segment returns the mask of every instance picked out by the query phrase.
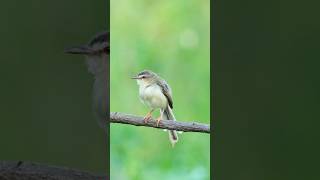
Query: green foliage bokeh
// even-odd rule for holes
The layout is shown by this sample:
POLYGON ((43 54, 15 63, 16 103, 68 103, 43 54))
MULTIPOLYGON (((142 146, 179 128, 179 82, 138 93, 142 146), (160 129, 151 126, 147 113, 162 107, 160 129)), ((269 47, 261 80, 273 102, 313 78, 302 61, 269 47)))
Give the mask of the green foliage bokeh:
MULTIPOLYGON (((130 77, 145 69, 149 69, 157 73, 169 83, 173 91, 174 113, 177 120, 194 121, 205 123, 210 123, 210 36, 210 15, 209 0, 172 1, 168 0, 160 1, 153 1, 139 0, 135 1, 123 0, 115 0, 110 3, 111 11, 111 55, 110 90, 111 98, 110 103, 112 111, 117 111, 144 116, 148 110, 138 99, 138 86, 130 77)), ((116 124, 111 124, 110 163, 111 168, 110 172, 112 180, 123 179, 138 180, 159 179, 174 180, 178 179, 191 180, 204 180, 209 179, 210 159, 210 135, 197 133, 186 133, 180 134, 180 139, 175 148, 171 148, 167 132, 151 128, 139 127, 116 124)), ((158 111, 154 116, 158 116, 158 111)))

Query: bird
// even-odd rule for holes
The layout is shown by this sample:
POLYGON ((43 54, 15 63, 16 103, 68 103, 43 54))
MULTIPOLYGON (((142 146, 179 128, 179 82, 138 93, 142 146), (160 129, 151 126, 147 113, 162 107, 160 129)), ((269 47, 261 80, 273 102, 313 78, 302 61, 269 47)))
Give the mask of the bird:
MULTIPOLYGON (((156 120, 156 125, 158 126, 161 120, 176 120, 173 113, 172 108, 173 110, 173 105, 172 92, 170 87, 166 81, 155 73, 150 70, 143 70, 135 76, 131 78, 136 80, 139 87, 139 99, 146 105, 151 109, 144 118, 144 122, 147 123, 151 118, 153 113, 156 109, 160 109, 160 116, 156 120)), ((173 148, 178 141, 178 136, 176 130, 169 130, 169 139, 173 148)))
POLYGON ((93 91, 92 95, 93 99, 93 110, 99 125, 105 132, 107 135, 107 118, 109 114, 109 67, 110 45, 110 34, 107 30, 102 32, 98 33, 86 44, 70 47, 65 49, 65 53, 74 54, 78 54, 86 56, 86 62, 88 69, 89 73, 93 75, 94 79, 93 86, 93 91))

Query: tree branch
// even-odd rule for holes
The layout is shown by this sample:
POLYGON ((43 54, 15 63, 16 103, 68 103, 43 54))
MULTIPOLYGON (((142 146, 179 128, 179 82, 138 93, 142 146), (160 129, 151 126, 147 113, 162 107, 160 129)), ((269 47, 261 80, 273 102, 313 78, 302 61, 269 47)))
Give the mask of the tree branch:
POLYGON ((59 167, 44 165, 36 163, 19 161, 0 161, 0 179, 7 180, 17 179, 26 180, 32 179, 33 180, 41 180, 45 179, 50 180, 58 180, 62 179, 67 180, 74 180, 72 179, 83 180, 91 179, 98 180, 106 180, 108 177, 101 175, 96 175, 86 172, 68 168, 59 167))
POLYGON ((210 133, 210 125, 200 123, 192 122, 173 121, 171 120, 161 120, 158 127, 156 125, 156 121, 153 119, 146 123, 144 122, 143 117, 136 116, 128 114, 126 114, 118 112, 110 112, 110 121, 111 123, 115 123, 128 124, 138 126, 143 126, 157 128, 174 130, 188 132, 193 132, 210 133))

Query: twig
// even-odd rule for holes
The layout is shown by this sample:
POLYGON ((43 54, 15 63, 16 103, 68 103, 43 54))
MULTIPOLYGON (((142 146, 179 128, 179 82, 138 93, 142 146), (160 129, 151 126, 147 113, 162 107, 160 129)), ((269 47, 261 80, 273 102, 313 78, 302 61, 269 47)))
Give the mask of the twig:
POLYGON ((26 180, 32 179, 33 180, 44 180, 42 179, 51 180, 75 180, 73 179, 82 180, 86 180, 90 179, 95 180, 106 180, 108 177, 101 175, 96 175, 86 172, 68 168, 52 166, 45 165, 31 162, 15 161, 0 161, 0 179, 7 180, 17 179, 26 180))
POLYGON ((157 128, 174 130, 188 132, 193 132, 210 133, 210 125, 200 123, 192 122, 173 121, 171 120, 161 120, 158 127, 157 125, 156 127, 156 121, 153 119, 146 123, 144 122, 143 117, 136 116, 128 114, 126 114, 118 112, 111 112, 110 115, 110 121, 111 123, 115 123, 128 124, 138 126, 143 126, 157 128))

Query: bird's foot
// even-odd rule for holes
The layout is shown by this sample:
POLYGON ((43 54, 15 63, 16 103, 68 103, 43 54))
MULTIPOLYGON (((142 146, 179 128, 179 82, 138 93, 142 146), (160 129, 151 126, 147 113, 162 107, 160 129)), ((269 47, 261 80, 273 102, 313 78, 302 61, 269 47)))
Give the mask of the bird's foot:
POLYGON ((161 117, 161 115, 158 119, 157 117, 156 124, 157 127, 162 119, 161 117))
POLYGON ((151 115, 150 111, 144 118, 144 122, 146 123, 150 120, 152 115, 151 115))

